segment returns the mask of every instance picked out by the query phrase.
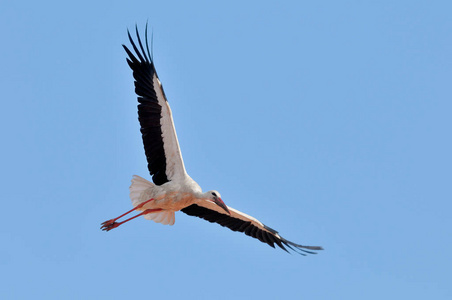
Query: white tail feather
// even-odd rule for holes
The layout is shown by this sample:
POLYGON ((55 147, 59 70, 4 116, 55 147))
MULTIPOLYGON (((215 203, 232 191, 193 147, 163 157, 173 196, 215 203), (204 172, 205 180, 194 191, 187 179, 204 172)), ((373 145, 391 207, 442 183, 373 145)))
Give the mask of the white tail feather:
POLYGON ((143 194, 147 189, 152 188, 156 185, 143 178, 137 175, 133 175, 133 177, 131 181, 131 185, 129 188, 130 194, 130 198, 132 202, 133 206, 136 206, 142 202, 149 199, 142 199, 143 194))
POLYGON ((163 224, 164 225, 174 225, 175 221, 175 213, 172 211, 162 211, 160 212, 152 213, 144 215, 144 218, 149 220, 153 220, 154 222, 163 224))
MULTIPOLYGON (((133 175, 131 182, 131 186, 129 188, 130 194, 130 198, 134 207, 145 201, 150 199, 143 198, 143 193, 147 190, 151 188, 155 187, 155 185, 149 181, 137 175, 133 175)), ((144 218, 148 220, 152 220, 157 223, 160 223, 164 225, 173 225, 175 222, 175 213, 172 211, 168 211, 164 210, 159 212, 151 213, 144 215, 144 218)))

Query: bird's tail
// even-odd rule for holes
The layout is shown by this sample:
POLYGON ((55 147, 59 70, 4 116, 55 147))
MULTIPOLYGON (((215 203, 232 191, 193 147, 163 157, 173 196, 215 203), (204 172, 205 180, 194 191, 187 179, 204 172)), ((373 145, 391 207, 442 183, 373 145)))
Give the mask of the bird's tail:
MULTIPOLYGON (((144 201, 149 200, 144 193, 147 189, 155 187, 153 183, 137 175, 133 175, 131 182, 131 186, 129 188, 130 194, 130 198, 134 207, 135 207, 144 201)), ((152 220, 158 223, 165 225, 173 225, 175 222, 175 214, 173 211, 161 210, 163 211, 153 213, 145 214, 144 217, 145 219, 152 220)))
POLYGON ((153 183, 137 175, 133 175, 129 189, 130 193, 130 198, 134 207, 135 207, 144 201, 148 200, 150 199, 143 199, 143 194, 147 189, 152 188, 155 186, 153 183))

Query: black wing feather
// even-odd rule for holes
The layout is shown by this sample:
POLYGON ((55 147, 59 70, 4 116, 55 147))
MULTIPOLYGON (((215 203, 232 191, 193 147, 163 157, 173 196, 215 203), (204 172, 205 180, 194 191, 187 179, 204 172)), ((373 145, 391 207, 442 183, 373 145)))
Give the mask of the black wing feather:
MULTIPOLYGON (((166 159, 163 145, 162 132, 160 122, 162 107, 159 105, 156 92, 153 83, 153 79, 156 74, 155 66, 151 58, 146 54, 137 29, 136 32, 139 48, 137 47, 128 30, 128 36, 133 49, 135 53, 135 56, 124 44, 123 46, 129 57, 127 62, 133 72, 133 76, 135 80, 135 91, 138 96, 138 118, 140 123, 143 142, 149 171, 152 176, 153 181, 156 185, 160 185, 169 181, 166 174, 166 159)), ((147 35, 146 37, 146 48, 147 46, 147 35)))
POLYGON ((305 253, 316 254, 316 252, 306 250, 306 249, 317 250, 322 250, 322 247, 298 245, 279 236, 278 232, 264 225, 264 230, 254 225, 253 225, 251 221, 246 221, 227 215, 218 212, 195 204, 193 204, 181 210, 181 211, 191 216, 195 216, 206 220, 212 223, 217 223, 234 231, 243 232, 247 235, 257 239, 264 243, 265 243, 274 248, 275 243, 282 249, 288 252, 286 247, 300 254, 305 255, 305 253))

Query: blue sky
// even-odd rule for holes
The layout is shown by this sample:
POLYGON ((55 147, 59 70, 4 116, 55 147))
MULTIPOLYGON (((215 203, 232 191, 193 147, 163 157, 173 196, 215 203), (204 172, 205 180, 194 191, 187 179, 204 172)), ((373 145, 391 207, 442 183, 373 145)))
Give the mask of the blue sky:
POLYGON ((222 1, 93 1, 64 2, 58 1, 5 1, 0 8, 0 72, 2 145, 0 149, 2 196, 0 264, 0 298, 8 299, 307 299, 451 299, 452 206, 451 201, 452 22, 450 1, 222 1), (218 189, 228 205, 254 216, 296 243, 323 246, 326 250, 316 255, 305 257, 276 250, 246 236, 180 213, 176 215, 176 225, 169 227, 140 218, 106 234, 99 229, 100 223, 130 209, 128 189, 133 173, 149 178, 138 126, 133 81, 121 44, 127 42, 126 30, 138 24, 141 30, 147 19, 154 32, 154 61, 172 108, 187 171, 205 190, 218 189))

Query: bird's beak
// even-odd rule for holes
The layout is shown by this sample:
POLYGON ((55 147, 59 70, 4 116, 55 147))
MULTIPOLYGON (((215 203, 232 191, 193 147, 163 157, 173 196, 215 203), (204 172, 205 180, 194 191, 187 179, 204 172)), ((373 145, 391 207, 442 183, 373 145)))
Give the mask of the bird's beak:
POLYGON ((216 204, 226 211, 229 215, 231 214, 229 210, 225 204, 222 200, 221 198, 216 198, 218 199, 214 200, 215 205, 216 204))

